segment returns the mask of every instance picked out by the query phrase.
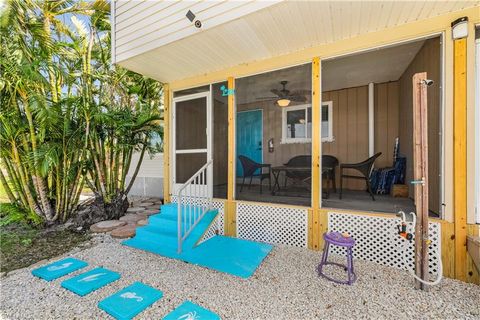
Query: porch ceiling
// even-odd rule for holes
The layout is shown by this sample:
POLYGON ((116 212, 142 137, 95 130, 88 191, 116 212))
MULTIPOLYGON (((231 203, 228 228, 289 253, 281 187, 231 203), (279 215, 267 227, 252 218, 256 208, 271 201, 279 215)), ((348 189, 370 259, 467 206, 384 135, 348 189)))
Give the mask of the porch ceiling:
POLYGON ((236 65, 265 59, 297 51, 314 46, 329 43, 388 28, 480 5, 480 1, 379 1, 375 2, 345 1, 285 1, 186 38, 168 44, 122 61, 117 61, 119 65, 163 82, 169 82, 224 69, 236 65))

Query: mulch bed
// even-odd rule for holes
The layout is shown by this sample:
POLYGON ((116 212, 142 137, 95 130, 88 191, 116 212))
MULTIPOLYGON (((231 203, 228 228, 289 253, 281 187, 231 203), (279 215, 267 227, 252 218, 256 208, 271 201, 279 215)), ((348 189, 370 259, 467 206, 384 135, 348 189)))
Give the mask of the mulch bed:
POLYGON ((39 261, 58 256, 86 242, 90 239, 90 235, 85 232, 78 232, 70 230, 39 230, 27 225, 19 224, 11 224, 0 228, 0 246, 1 250, 0 255, 1 264, 0 269, 1 272, 9 272, 13 270, 29 266, 39 261))

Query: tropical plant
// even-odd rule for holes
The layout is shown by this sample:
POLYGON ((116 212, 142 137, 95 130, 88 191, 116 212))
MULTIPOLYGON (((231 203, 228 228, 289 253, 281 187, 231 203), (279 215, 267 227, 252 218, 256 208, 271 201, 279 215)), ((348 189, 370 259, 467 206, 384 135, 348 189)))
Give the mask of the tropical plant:
POLYGON ((120 215, 125 210, 126 197, 136 175, 126 185, 126 178, 133 152, 140 152, 142 160, 145 153, 157 151, 150 141, 153 135, 161 134, 161 115, 159 110, 161 87, 159 83, 119 67, 110 65, 110 30, 108 18, 109 8, 108 2, 101 0, 90 2, 64 0, 56 1, 11 0, 7 2, 1 17, 0 96, 0 156, 1 162, 0 179, 11 203, 25 211, 30 217, 33 213, 48 223, 64 222, 71 217, 77 208, 80 195, 86 184, 90 187, 105 210, 98 212, 96 220, 120 215))

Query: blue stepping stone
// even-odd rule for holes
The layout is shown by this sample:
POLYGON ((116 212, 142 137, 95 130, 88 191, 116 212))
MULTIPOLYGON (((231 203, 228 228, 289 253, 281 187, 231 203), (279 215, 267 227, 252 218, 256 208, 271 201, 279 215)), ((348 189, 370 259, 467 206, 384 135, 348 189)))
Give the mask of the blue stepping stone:
POLYGON ((179 306, 163 318, 163 320, 188 320, 192 319, 213 320, 217 320, 221 319, 217 314, 211 311, 191 302, 187 300, 185 301, 179 306))
POLYGON ((139 282, 136 282, 131 285, 106 298, 98 303, 98 307, 117 319, 122 320, 131 319, 158 300, 163 297, 163 292, 139 282))
POLYGON ((61 286, 81 296, 84 296, 91 292, 96 290, 116 280, 120 279, 120 274, 104 268, 99 267, 66 280, 62 282, 61 286))
POLYGON ((67 258, 47 265, 33 270, 31 272, 33 275, 48 281, 51 281, 61 277, 74 271, 78 270, 87 266, 88 265, 86 262, 73 258, 67 258))

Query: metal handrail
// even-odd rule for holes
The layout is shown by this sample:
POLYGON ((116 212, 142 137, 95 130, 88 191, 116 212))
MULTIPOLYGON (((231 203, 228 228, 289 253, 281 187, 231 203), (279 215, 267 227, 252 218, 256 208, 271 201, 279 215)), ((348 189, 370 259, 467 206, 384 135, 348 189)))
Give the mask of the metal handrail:
POLYGON ((211 208, 212 197, 210 194, 207 173, 209 167, 213 164, 213 160, 209 160, 205 165, 201 167, 198 171, 181 186, 178 191, 177 208, 177 225, 178 253, 182 253, 182 246, 184 241, 203 217, 211 208), (189 191, 187 196, 183 195, 185 191, 189 191), (188 196, 188 202, 184 200, 188 196))

